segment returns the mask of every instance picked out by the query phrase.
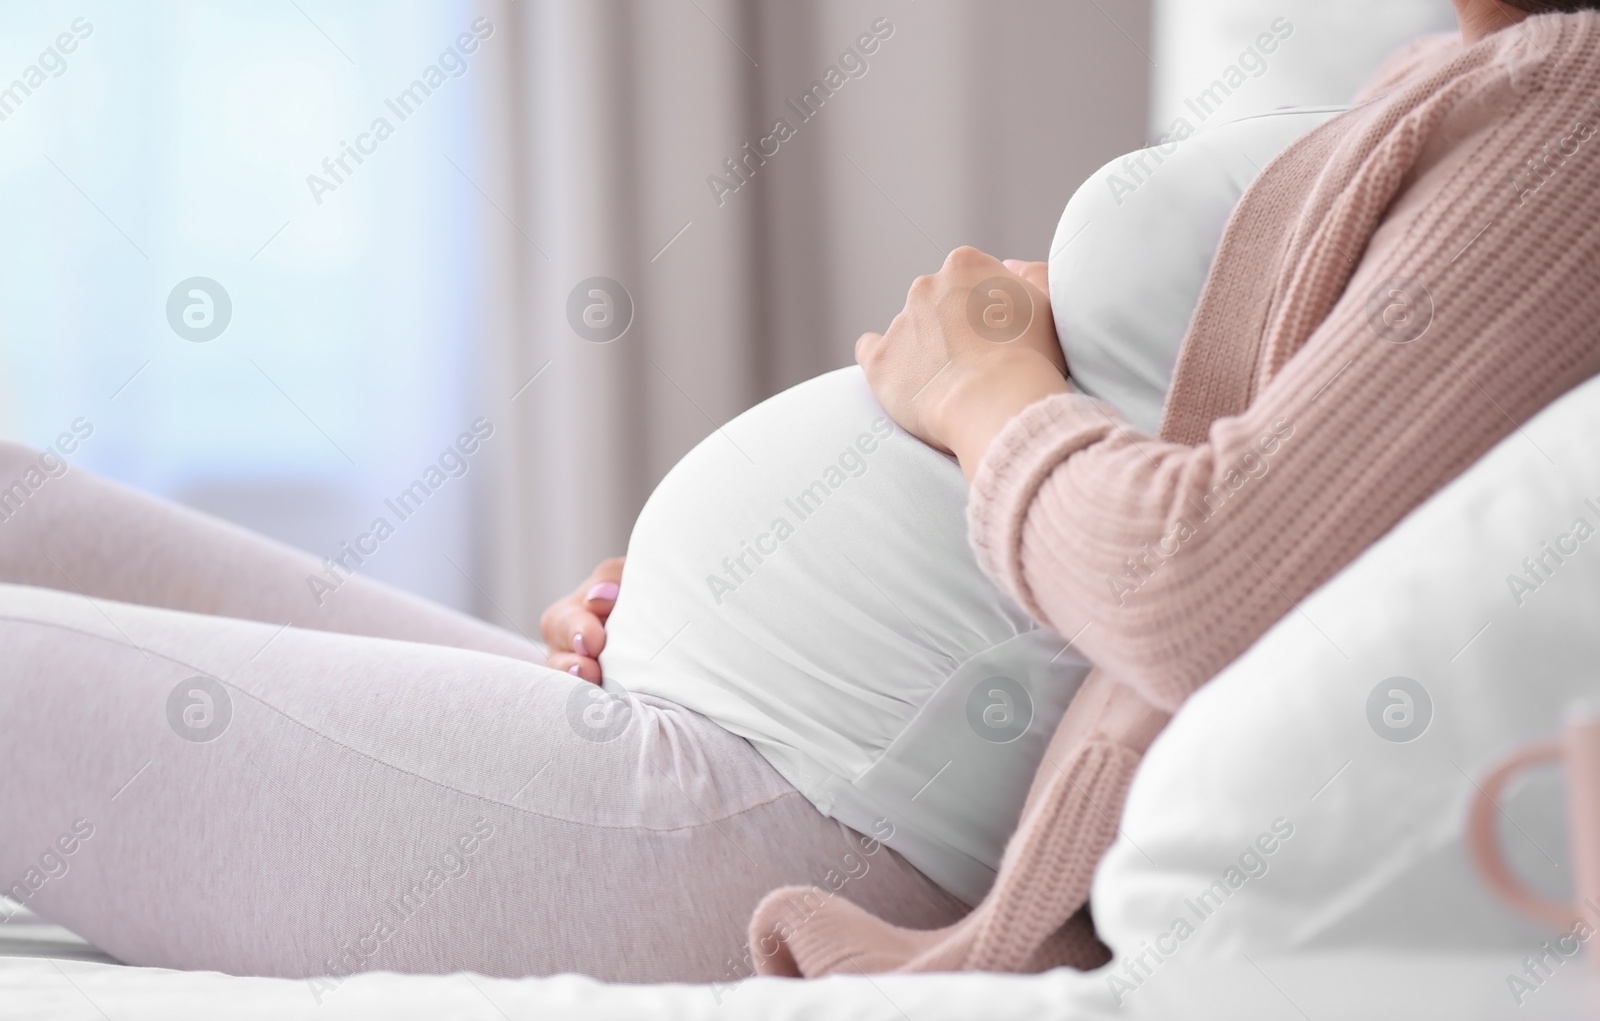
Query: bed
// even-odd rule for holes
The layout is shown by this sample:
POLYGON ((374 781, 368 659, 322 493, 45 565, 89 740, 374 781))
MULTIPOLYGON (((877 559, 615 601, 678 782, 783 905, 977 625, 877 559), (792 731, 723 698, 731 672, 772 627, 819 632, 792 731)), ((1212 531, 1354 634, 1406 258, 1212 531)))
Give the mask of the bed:
POLYGON ((189 1019, 442 1019, 538 1019, 542 1021, 692 1019, 802 1021, 917 1021, 948 1018, 1034 1019, 1335 1019, 1535 1019, 1592 1016, 1600 998, 1600 979, 1575 961, 1519 1006, 1506 988, 1505 975, 1519 966, 1510 954, 1429 955, 1363 952, 1217 962, 1172 960, 1117 1008, 1104 974, 1063 970, 1032 976, 969 974, 917 976, 854 976, 815 981, 759 979, 724 987, 680 985, 611 986, 577 975, 509 980, 470 975, 420 976, 368 972, 317 998, 306 982, 120 966, 65 930, 23 912, 0 927, 0 1016, 38 1021, 185 1021, 189 1019))

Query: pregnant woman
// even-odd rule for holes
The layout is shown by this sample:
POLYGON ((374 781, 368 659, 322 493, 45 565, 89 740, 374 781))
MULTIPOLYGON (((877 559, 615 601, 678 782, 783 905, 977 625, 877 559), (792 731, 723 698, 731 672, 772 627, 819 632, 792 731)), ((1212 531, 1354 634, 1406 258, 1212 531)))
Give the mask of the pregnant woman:
POLYGON ((126 963, 308 978, 319 1002, 356 970, 584 973, 618 981, 725 981, 752 973, 1093 966, 1104 959, 1084 902, 1140 755, 1180 703, 1304 597, 1526 419, 1600 369, 1600 189, 1590 149, 1600 111, 1600 17, 1591 4, 1457 0, 1463 33, 1400 53, 1351 109, 1231 126, 1144 153, 1138 194, 1118 196, 1096 177, 1067 209, 1048 270, 963 249, 913 286, 901 316, 857 345, 860 367, 811 380, 727 424, 675 467, 639 518, 625 564, 610 562, 543 620, 551 657, 532 642, 357 578, 314 600, 312 558, 12 448, 0 448, 0 481, 35 478, 0 528, 0 883, 9 900, 63 923, 126 963))

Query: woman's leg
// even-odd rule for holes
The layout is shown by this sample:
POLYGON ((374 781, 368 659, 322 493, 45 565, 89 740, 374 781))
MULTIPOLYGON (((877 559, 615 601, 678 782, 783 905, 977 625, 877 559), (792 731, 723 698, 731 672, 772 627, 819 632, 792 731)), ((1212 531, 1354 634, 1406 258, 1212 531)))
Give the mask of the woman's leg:
POLYGON ((332 574, 311 556, 219 520, 114 484, 77 468, 53 478, 37 451, 0 441, 0 486, 8 486, 34 471, 41 484, 17 493, 0 492, 0 582, 54 588, 102 599, 314 629, 454 646, 544 663, 543 651, 528 639, 338 568, 332 574))
MULTIPOLYGON (((749 746, 700 716, 647 696, 615 703, 593 686, 544 667, 477 652, 189 614, 22 586, 0 587, 0 883, 7 894, 130 963, 280 976, 344 975, 353 970, 476 971, 500 976, 578 971, 614 981, 725 980, 746 972, 744 926, 759 896, 780 884, 811 883, 903 924, 927 928, 952 922, 964 909, 888 850, 820 815, 749 746)), ((313 984, 318 996, 336 995, 336 981, 313 984)))

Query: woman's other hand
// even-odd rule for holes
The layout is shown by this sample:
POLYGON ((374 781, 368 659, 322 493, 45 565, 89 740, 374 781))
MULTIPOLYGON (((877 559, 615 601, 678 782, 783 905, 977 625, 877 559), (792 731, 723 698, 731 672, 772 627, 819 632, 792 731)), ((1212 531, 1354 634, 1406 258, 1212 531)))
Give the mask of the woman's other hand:
POLYGON ((876 396, 897 423, 932 446, 956 455, 970 481, 991 439, 1021 410, 1044 397, 1067 391, 1065 361, 1056 335, 1048 297, 1047 269, 1044 263, 1002 262, 972 247, 953 250, 938 274, 920 277, 912 284, 905 307, 884 334, 866 333, 856 343, 856 355, 876 396))
POLYGON ((617 600, 625 558, 618 557, 603 561, 573 593, 550 606, 541 616, 540 632, 547 645, 549 665, 595 684, 602 683, 602 674, 598 658, 606 643, 605 623, 617 600))

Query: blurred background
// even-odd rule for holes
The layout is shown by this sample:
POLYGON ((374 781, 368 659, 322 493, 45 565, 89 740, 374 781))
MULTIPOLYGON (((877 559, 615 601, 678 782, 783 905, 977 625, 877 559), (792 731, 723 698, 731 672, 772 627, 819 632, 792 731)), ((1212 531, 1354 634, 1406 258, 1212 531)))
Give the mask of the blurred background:
POLYGON ((1447 0, 654 0, 102 2, 0 1, 0 436, 42 447, 80 418, 94 429, 71 463, 229 519, 326 557, 360 532, 479 418, 493 435, 362 568, 370 575, 531 633, 540 609, 625 545, 635 516, 659 478, 712 428, 784 387, 850 362, 855 337, 892 319, 911 280, 965 242, 1002 256, 1043 259, 1062 205, 1095 167, 1156 137, 1277 18, 1294 29, 1266 70, 1228 95, 1222 120, 1287 105, 1344 103, 1386 52, 1412 36, 1453 25, 1447 0))

